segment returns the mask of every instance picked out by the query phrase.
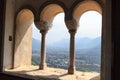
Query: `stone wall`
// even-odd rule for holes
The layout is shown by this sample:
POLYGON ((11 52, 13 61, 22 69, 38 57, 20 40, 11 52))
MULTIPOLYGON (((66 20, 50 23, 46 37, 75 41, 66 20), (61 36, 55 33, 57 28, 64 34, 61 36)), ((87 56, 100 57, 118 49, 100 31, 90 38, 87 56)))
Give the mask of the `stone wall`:
POLYGON ((4 24, 5 20, 4 22, 5 14, 5 7, 6 5, 5 4, 6 0, 0 0, 0 21, 1 19, 0 24, 0 72, 4 71, 3 70, 3 51, 4 41, 3 37, 4 39, 4 28, 5 22, 4 24))
MULTIPOLYGON (((111 39, 111 36, 107 36, 102 40, 107 39, 108 42, 107 43, 108 45, 104 47, 107 47, 110 53, 107 53, 107 55, 105 57, 106 57, 106 61, 105 64, 107 64, 107 66, 109 66, 110 65, 110 62, 108 62, 111 57, 109 56, 110 53, 112 53, 112 50, 114 50, 114 63, 113 63, 113 66, 112 69, 114 72, 112 72, 113 74, 112 76, 114 75, 114 78, 112 80, 119 80, 120 78, 119 74, 120 74, 120 70, 119 67, 120 67, 119 65, 119 56, 120 54, 119 53, 120 52, 120 49, 119 49, 120 48, 120 38, 119 38, 119 33, 120 31, 119 31, 120 29, 119 26, 120 26, 120 24, 119 24, 119 13, 120 13, 120 10, 119 9, 120 9, 119 7, 119 4, 116 3, 119 3, 119 0, 115 0, 118 1, 118 2, 115 2, 114 0, 112 4, 114 3, 118 5, 114 5, 114 6, 112 6, 113 11, 112 12, 114 15, 112 15, 113 20, 111 21, 111 17, 110 16, 111 16, 111 14, 108 14, 105 18, 107 18, 108 21, 107 24, 105 24, 105 26, 108 26, 108 29, 106 30, 108 32, 107 34, 110 35, 112 33, 112 41, 113 41, 112 44, 114 44, 114 47, 112 48, 112 50, 110 50, 111 48, 109 48, 109 45, 112 45, 108 43, 111 43, 111 41, 109 42, 109 39, 111 39), (109 28, 111 25, 112 24, 112 30, 109 29, 109 28), (109 30, 113 32, 109 32, 109 30), (118 7, 118 9, 116 9, 118 7), (109 24, 110 22, 111 24, 109 24), (116 6, 118 6, 116 7, 116 6), (112 22, 112 23, 111 22, 112 22), (111 52, 110 51, 111 51, 111 52)), ((5 15, 6 15, 6 18, 5 18, 5 26, 2 26, 2 27, 5 27, 5 36, 4 36, 5 37, 4 40, 6 40, 4 41, 4 66, 5 68, 8 68, 8 69, 12 67, 12 58, 14 57, 12 55, 13 55, 13 41, 9 41, 9 36, 12 36, 13 39, 13 32, 15 32, 13 31, 13 27, 14 27, 14 17, 15 17, 15 14, 14 14, 15 11, 14 11, 15 9, 14 8, 16 8, 16 12, 22 6, 22 2, 24 2, 25 1, 29 5, 29 4, 32 4, 28 2, 27 2, 27 0, 26 1, 25 0, 18 0, 16 1, 16 0, 7 0, 6 13, 5 15), (16 4, 14 2, 18 2, 16 4), (13 6, 16 6, 16 7, 13 6)), ((109 11, 109 10, 111 7, 109 6, 110 4, 109 1, 107 1, 108 2, 108 5, 106 9, 108 10, 108 13, 112 11, 109 11)), ((24 41, 24 39, 23 39, 23 42, 26 42, 22 44, 28 44, 29 42, 28 43, 26 41, 24 41)), ((40 6, 40 5, 35 5, 40 3, 36 3, 34 6, 38 7, 37 6, 40 6)), ((0 41, 2 39, 1 36, 3 36, 3 35, 0 35, 0 41)), ((4 29, 3 29, 0 27, 0 31, 4 30, 4 29)), ((70 2, 67 4, 67 6, 71 4, 70 2)), ((24 58, 25 59, 27 57, 27 55, 26 56, 23 56, 24 58)), ((109 76, 108 75, 105 75, 109 77, 111 75, 109 74, 109 76)), ((63 0, 60 1, 66 2, 66 0, 64 1, 63 0)), ((39 1, 44 1, 44 0, 39 0, 39 1)), ((106 67, 106 69, 105 70, 107 70, 108 67, 106 67)), ((2 48, 1 44, 0 45, 1 47, 0 48, 2 48)), ((1 54, 3 54, 2 52, 0 52, 1 54)), ((29 34, 31 34, 31 32, 30 33, 28 32, 29 34)), ((27 36, 28 34, 24 35, 27 36)), ((38 1, 38 0, 35 0, 35 1, 38 1)), ((0 17, 0 20, 1 20, 1 17, 0 17)), ((42 4, 42 2, 40 4, 42 4)), ((25 5, 25 3, 24 4, 25 5)), ((0 33, 2 33, 0 32, 0 33)), ((20 40, 18 39, 18 40, 20 40)), ((21 53, 21 54, 23 54, 21 53)), ((3 59, 1 58, 1 59, 3 59)), ((21 63, 23 63, 21 62, 21 63)), ((0 63, 0 64, 2 64, 0 63)), ((108 73, 109 73, 110 71, 108 73)), ((106 73, 106 74, 108 74, 106 73)), ((1 1, 1 0, 0 0, 1 1)), ((105 1, 105 0, 104 0, 105 1)), ((1 2, 0 2, 1 3, 1 2)), ((34 2, 35 3, 35 2, 34 2)), ((1 13, 0 13, 1 14, 1 13)), ((2 19, 3 20, 3 19, 2 19)), ((1 22, 2 23, 2 22, 1 22)), ((2 42, 2 41, 1 41, 2 42)), ((24 61, 24 60, 23 60, 24 61)), ((109 79, 108 80, 109 80, 109 79)))
POLYGON ((14 57, 14 68, 24 66, 30 66, 31 64, 32 50, 32 27, 31 25, 33 22, 34 17, 31 11, 26 9, 24 10, 23 10, 17 15, 16 24, 15 38, 15 42, 14 57))
POLYGON ((5 16, 6 14, 5 19, 5 28, 4 43, 4 68, 10 69, 12 67, 12 63, 13 55, 12 57, 13 53, 13 39, 14 25, 14 19, 15 13, 14 15, 15 11, 15 0, 7 0, 6 3, 6 12, 5 16), (11 37, 11 41, 10 39, 11 37))

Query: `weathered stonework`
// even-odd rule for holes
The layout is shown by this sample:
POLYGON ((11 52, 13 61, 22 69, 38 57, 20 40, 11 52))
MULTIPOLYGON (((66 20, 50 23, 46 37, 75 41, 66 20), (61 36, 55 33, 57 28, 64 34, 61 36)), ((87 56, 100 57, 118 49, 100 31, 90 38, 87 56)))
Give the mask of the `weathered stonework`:
POLYGON ((15 7, 14 3, 15 5, 15 0, 11 0, 10 2, 9 0, 5 3, 7 4, 6 8, 6 12, 5 16, 6 14, 5 19, 5 28, 4 43, 4 55, 3 53, 4 57, 3 60, 4 58, 3 62, 4 61, 3 63, 4 69, 10 69, 12 66, 13 61, 12 63, 13 55, 13 50, 14 36, 14 32, 13 34, 14 30, 14 21, 15 11, 15 7), (10 42, 9 38, 11 35, 12 40, 10 42))
POLYGON ((31 64, 32 50, 32 29, 33 17, 34 19, 32 12, 29 11, 31 10, 24 9, 24 10, 20 12, 17 16, 16 23, 15 40, 14 47, 15 47, 14 50, 14 61, 12 69, 13 68, 24 66, 30 66, 31 64))
POLYGON ((79 23, 74 19, 70 20, 67 20, 65 21, 66 25, 69 30, 77 30, 78 26, 79 28, 79 23))
MULTIPOLYGON (((81 15, 85 12, 90 10, 94 10, 97 11, 102 14, 103 18, 102 19, 103 22, 102 27, 102 57, 101 76, 101 80, 111 80, 110 75, 111 77, 111 69, 112 65, 111 61, 112 57, 112 44, 111 35, 112 37, 111 30, 111 20, 112 20, 110 16, 111 16, 111 0, 69 0, 69 3, 68 0, 28 0, 30 1, 24 0, 6 0, 6 5, 5 24, 4 47, 4 51, 3 56, 4 54, 3 67, 7 69, 9 69, 13 67, 11 66, 18 67, 25 66, 29 66, 31 62, 31 54, 32 46, 31 42, 32 34, 30 25, 35 21, 39 21, 40 19, 40 22, 35 22, 35 23, 40 30, 49 30, 52 25, 51 26, 52 21, 57 14, 61 12, 64 12, 66 21, 65 20, 66 25, 69 30, 77 30, 78 26, 78 22, 81 15), (28 9, 29 11, 28 13, 23 16, 25 17, 20 18, 20 23, 19 20, 18 21, 17 16, 21 10, 25 10, 23 9, 28 9), (9 41, 9 37, 10 35, 13 39, 13 41, 9 41), (52 4, 52 7, 50 8, 46 7, 50 5, 52 4), (34 13, 32 14, 32 16, 30 12, 34 13), (54 6, 54 10, 53 8, 54 6)), ((73 42, 75 41, 70 41, 73 42)))
POLYGON ((34 22, 36 26, 39 30, 48 30, 52 27, 52 23, 46 21, 40 20, 42 21, 34 22))

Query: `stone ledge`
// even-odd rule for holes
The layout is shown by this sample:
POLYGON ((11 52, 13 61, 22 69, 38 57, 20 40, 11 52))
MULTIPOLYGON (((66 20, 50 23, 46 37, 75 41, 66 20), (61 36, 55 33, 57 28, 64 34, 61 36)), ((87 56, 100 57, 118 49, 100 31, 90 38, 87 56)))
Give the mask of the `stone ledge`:
POLYGON ((30 67, 22 66, 24 67, 15 68, 17 69, 8 70, 4 71, 6 72, 17 76, 28 77, 32 79, 39 80, 100 80, 99 77, 100 74, 96 72, 84 72, 76 71, 74 75, 71 75, 67 74, 67 70, 63 69, 55 68, 46 67, 48 68, 45 70, 39 70, 39 67, 37 66, 28 66, 30 67), (99 78, 96 78, 97 77, 99 78))

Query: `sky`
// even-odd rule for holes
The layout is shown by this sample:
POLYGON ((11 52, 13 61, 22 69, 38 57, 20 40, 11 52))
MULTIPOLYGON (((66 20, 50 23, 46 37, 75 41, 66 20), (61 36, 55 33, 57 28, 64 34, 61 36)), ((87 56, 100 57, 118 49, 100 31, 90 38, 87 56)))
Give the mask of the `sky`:
MULTIPOLYGON (((97 13, 99 12, 93 11, 87 11, 89 12, 85 12, 80 18, 79 23, 79 27, 76 34, 76 38, 85 38, 83 37, 87 38, 85 37, 90 38, 95 38, 101 36, 102 17, 101 14, 97 13)), ((52 25, 53 25, 52 27, 48 32, 46 37, 49 43, 53 43, 61 40, 66 39, 70 37, 69 34, 68 30, 64 22, 64 13, 59 13, 61 14, 56 15, 53 21, 52 25)), ((41 39, 41 35, 35 26, 33 22, 32 26, 33 24, 33 38, 40 40, 41 39)))

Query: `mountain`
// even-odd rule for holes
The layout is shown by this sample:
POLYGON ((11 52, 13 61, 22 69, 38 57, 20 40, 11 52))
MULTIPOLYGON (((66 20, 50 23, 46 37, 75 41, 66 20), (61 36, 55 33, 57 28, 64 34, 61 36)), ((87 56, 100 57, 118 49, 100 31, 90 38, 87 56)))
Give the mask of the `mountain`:
MULTIPOLYGON (((80 51, 82 52, 86 51, 84 52, 92 50, 93 51, 99 49, 100 51, 101 43, 101 37, 98 37, 94 39, 88 38, 80 38, 76 39, 75 43, 76 41, 75 45, 76 51, 80 51)), ((69 41, 71 40, 67 39, 63 39, 63 40, 56 42, 53 44, 46 44, 47 48, 47 50, 54 50, 52 51, 57 50, 64 50, 68 51, 69 49, 69 41)), ((33 50, 40 51, 40 48, 41 44, 39 40, 33 38, 32 41, 33 45, 32 46, 33 50)))
MULTIPOLYGON (((100 48, 101 44, 101 37, 98 37, 94 39, 88 38, 80 38, 76 39, 75 44, 76 49, 85 49, 97 47, 99 46, 100 48)), ((69 47, 70 43, 69 45, 70 41, 69 39, 64 39, 58 42, 56 42, 53 44, 47 45, 50 47, 58 48, 65 49, 69 49, 69 47)))
POLYGON ((40 47, 41 45, 40 40, 38 40, 34 38, 32 38, 32 50, 35 51, 40 51, 40 47))
POLYGON ((94 39, 86 38, 82 38, 76 39, 76 49, 87 49, 96 47, 100 47, 101 45, 101 37, 98 37, 94 39))
MULTIPOLYGON (((76 39, 76 44, 75 48, 76 46, 75 55, 75 60, 76 70, 83 71, 95 71, 100 72, 101 56, 101 39, 102 38, 98 37, 94 39, 86 38, 82 38, 76 39)), ((67 69, 68 65, 69 57, 69 41, 71 40, 67 39, 65 39, 60 41, 53 43, 55 44, 46 44, 47 49, 46 50, 46 61, 48 66, 53 67, 67 69)), ((35 63, 39 64, 40 62, 40 52, 39 54, 40 48, 40 41, 33 38, 33 50, 32 59, 35 63)))

